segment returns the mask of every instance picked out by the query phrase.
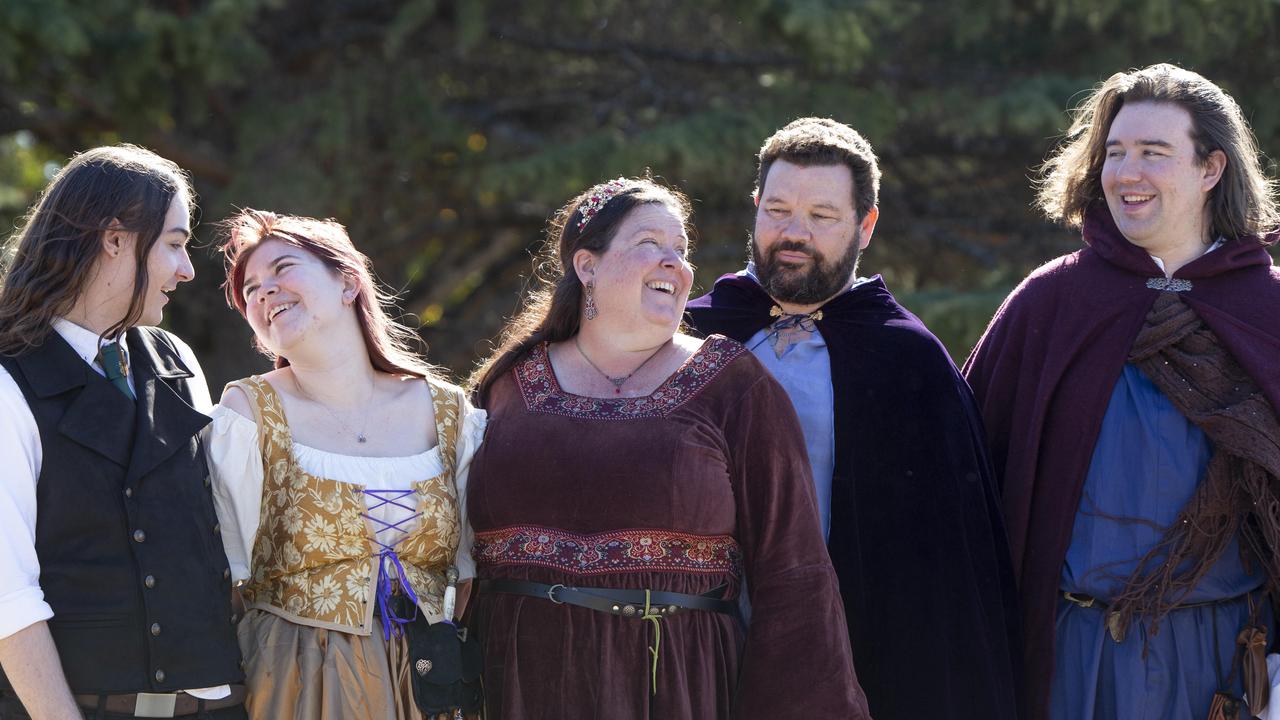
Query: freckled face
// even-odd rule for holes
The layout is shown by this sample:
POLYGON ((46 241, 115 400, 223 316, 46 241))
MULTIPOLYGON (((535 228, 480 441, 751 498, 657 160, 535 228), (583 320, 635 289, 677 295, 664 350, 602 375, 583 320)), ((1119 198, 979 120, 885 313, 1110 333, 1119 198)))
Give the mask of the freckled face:
POLYGON ((600 319, 631 331, 647 328, 670 337, 678 328, 693 280, 693 269, 687 258, 688 238, 680 218, 672 209, 662 203, 650 203, 635 208, 623 219, 609 247, 592 265, 595 301, 600 319))
POLYGON ((313 332, 322 332, 326 324, 345 313, 353 312, 344 300, 344 293, 351 294, 351 285, 338 273, 331 270, 318 258, 308 251, 276 239, 268 239, 257 246, 247 261, 242 292, 246 304, 245 315, 259 342, 273 353, 287 357, 289 349, 313 332))

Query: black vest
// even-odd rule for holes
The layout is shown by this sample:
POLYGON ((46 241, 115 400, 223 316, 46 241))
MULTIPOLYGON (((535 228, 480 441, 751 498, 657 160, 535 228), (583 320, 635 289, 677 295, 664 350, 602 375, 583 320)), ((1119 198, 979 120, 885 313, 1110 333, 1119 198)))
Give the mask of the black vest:
POLYGON ((37 485, 36 549, 40 565, 40 586, 55 615, 48 623, 69 685, 75 693, 167 692, 243 681, 230 601, 230 573, 220 538, 199 431, 211 421, 190 406, 189 373, 171 340, 159 329, 137 327, 128 332, 129 359, 138 397, 134 403, 85 363, 60 336, 52 332, 43 345, 14 358, 0 357, 0 362, 20 387, 39 429, 43 461, 37 485))

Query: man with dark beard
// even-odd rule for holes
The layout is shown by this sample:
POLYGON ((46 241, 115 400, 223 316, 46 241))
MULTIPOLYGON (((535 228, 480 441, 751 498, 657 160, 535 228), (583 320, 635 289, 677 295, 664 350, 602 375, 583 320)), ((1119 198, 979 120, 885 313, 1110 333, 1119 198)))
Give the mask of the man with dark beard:
POLYGON ((747 269, 719 279, 711 293, 688 304, 689 321, 701 334, 722 333, 745 343, 786 388, 801 419, 817 489, 818 509, 841 587, 857 670, 873 716, 880 718, 1014 718, 1018 640, 1012 574, 993 476, 983 445, 981 424, 972 394, 940 343, 915 316, 896 303, 880 277, 856 277, 858 254, 869 243, 876 225, 879 172, 875 155, 866 140, 850 127, 828 119, 802 118, 769 137, 760 152, 755 198, 757 210, 747 269))

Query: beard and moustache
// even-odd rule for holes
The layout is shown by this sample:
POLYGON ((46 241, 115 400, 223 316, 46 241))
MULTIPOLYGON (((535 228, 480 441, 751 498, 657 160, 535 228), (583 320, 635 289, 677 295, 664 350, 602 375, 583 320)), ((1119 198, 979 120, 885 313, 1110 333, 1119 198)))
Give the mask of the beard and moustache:
POLYGON ((845 289, 853 277, 859 260, 862 229, 858 228, 846 252, 834 262, 808 244, 792 241, 780 241, 771 247, 766 255, 762 255, 754 238, 749 239, 749 249, 758 280, 765 291, 777 301, 800 305, 812 305, 825 301, 845 289), (782 251, 802 253, 810 256, 813 262, 807 269, 779 261, 776 255, 782 251))

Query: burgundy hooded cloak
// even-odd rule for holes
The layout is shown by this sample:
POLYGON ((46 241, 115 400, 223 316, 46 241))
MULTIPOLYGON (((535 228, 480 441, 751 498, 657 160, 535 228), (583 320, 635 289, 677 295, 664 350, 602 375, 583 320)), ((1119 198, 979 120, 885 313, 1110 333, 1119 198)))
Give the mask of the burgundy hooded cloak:
POLYGON ((1280 274, 1259 238, 1234 239, 1179 269, 1169 280, 1146 252, 1126 240, 1101 201, 1088 211, 1082 231, 1087 248, 1054 260, 1033 272, 1004 302, 964 367, 981 409, 997 477, 1003 489, 1003 509, 1021 601, 1025 655, 1025 697, 1033 720, 1046 717, 1054 661, 1055 615, 1061 575, 1086 474, 1111 393, 1121 373, 1132 344, 1159 292, 1176 290, 1254 380, 1273 407, 1280 407, 1280 274))

